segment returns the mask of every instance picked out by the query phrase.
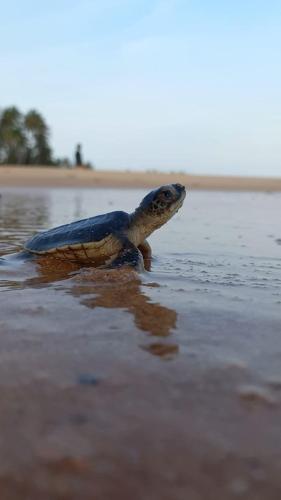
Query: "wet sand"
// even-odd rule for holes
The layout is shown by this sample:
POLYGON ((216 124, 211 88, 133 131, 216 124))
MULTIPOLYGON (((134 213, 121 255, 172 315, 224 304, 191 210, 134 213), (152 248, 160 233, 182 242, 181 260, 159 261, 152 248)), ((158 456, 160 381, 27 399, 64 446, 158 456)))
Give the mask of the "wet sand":
MULTIPOLYGON (((281 339, 280 334, 281 276, 279 211, 281 204, 280 194, 210 193, 191 193, 177 216, 150 238, 154 254, 151 273, 137 274, 131 270, 108 271, 83 268, 48 259, 13 264, 6 258, 0 266, 0 393, 1 399, 0 500, 54 500, 150 499, 155 500, 279 500, 281 488, 281 369, 281 339)), ((130 210, 145 193, 141 190, 25 190, 3 189, 0 205, 0 254, 9 254, 34 231, 88 216, 91 212, 121 209, 130 210)))
POLYGON ((190 189, 209 190, 264 191, 281 192, 281 178, 260 178, 209 176, 199 176, 180 173, 174 173, 168 174, 156 172, 106 171, 98 171, 86 170, 82 168, 71 169, 63 168, 0 166, 0 187, 82 187, 87 188, 91 187, 142 188, 152 188, 156 186, 177 182, 187 185, 190 189))

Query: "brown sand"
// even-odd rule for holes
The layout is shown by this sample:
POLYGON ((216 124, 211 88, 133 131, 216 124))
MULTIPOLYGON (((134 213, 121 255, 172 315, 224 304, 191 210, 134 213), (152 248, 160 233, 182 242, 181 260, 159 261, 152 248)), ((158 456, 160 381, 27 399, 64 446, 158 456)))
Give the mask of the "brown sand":
POLYGON ((141 172, 119 171, 96 171, 86 170, 82 168, 75 169, 44 167, 4 166, 0 166, 0 186, 7 187, 99 187, 149 188, 174 182, 179 182, 193 189, 212 190, 262 191, 281 191, 281 178, 264 178, 205 176, 199 176, 180 173, 141 172))
MULTIPOLYGON (((280 391, 245 383, 251 378, 249 366, 225 360, 224 364, 202 366, 192 344, 177 358, 177 340, 184 336, 184 329, 173 335, 175 341, 170 342, 168 331, 160 328, 155 342, 155 322, 172 329, 175 322, 175 311, 150 302, 142 291, 140 278, 129 270, 115 271, 89 270, 63 283, 60 291, 48 287, 41 289, 43 281, 62 279, 67 270, 41 261, 39 276, 26 279, 21 290, 16 288, 2 297, 0 369, 1 426, 0 496, 1 500, 172 500, 280 500, 280 391)), ((234 315, 229 311, 218 310, 189 310, 188 335, 190 342, 201 321, 206 340, 210 332, 234 324, 234 315)), ((269 332, 266 323, 238 317, 240 334, 245 335, 254 328, 269 332)), ((32 266, 29 262, 23 271, 31 276, 32 266)), ((234 328, 232 333, 235 337, 239 332, 234 328)))

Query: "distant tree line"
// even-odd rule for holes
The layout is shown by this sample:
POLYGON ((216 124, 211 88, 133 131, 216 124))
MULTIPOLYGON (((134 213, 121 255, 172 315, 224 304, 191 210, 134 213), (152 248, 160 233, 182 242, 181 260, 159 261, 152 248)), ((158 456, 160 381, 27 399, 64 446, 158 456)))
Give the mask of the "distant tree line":
POLYGON ((37 110, 33 109, 24 114, 19 111, 17 107, 11 106, 0 111, 0 164, 44 165, 70 165, 70 161, 66 158, 60 159, 54 159, 52 151, 49 142, 49 129, 43 117, 37 110))

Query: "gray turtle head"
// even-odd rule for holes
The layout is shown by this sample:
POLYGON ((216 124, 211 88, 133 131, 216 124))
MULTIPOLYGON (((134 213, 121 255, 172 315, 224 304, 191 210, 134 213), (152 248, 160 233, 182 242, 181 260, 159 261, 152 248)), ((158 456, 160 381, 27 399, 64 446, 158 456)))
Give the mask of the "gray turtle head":
POLYGON ((186 191, 184 186, 180 184, 169 184, 161 187, 149 193, 142 201, 136 211, 139 220, 143 220, 143 225, 149 225, 151 230, 148 231, 150 232, 160 227, 168 221, 179 209, 182 205, 186 195, 186 191))

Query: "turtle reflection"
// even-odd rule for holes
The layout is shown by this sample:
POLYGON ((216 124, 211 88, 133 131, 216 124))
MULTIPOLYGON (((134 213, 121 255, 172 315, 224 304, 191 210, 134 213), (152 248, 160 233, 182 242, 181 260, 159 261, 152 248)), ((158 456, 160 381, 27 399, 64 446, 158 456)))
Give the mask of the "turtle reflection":
POLYGON ((48 257, 43 257, 27 263, 19 268, 14 265, 6 265, 9 281, 4 283, 6 288, 40 288, 62 282, 61 288, 80 300, 82 304, 89 308, 93 309, 97 307, 126 310, 133 315, 136 326, 141 330, 153 336, 158 338, 148 344, 144 343, 140 347, 154 355, 164 358, 169 358, 178 353, 178 345, 165 340, 176 326, 177 314, 174 310, 153 302, 141 290, 142 283, 139 274, 130 268, 114 269, 80 268, 76 264, 66 261, 60 261, 48 257), (18 280, 14 281, 16 276, 18 280))
MULTIPOLYGON (((124 267, 124 269, 115 270, 86 269, 75 276, 76 285, 71 288, 71 294, 80 298, 82 304, 90 308, 100 307, 113 309, 116 308, 124 309, 133 314, 136 326, 141 330, 155 336, 163 339, 171 334, 172 329, 176 327, 177 313, 173 310, 156 303, 152 303, 149 299, 141 290, 142 283, 137 273, 124 267)), ((178 346, 159 339, 157 341, 140 346, 145 350, 150 352, 155 355, 162 357, 169 357, 178 353, 178 346)))

